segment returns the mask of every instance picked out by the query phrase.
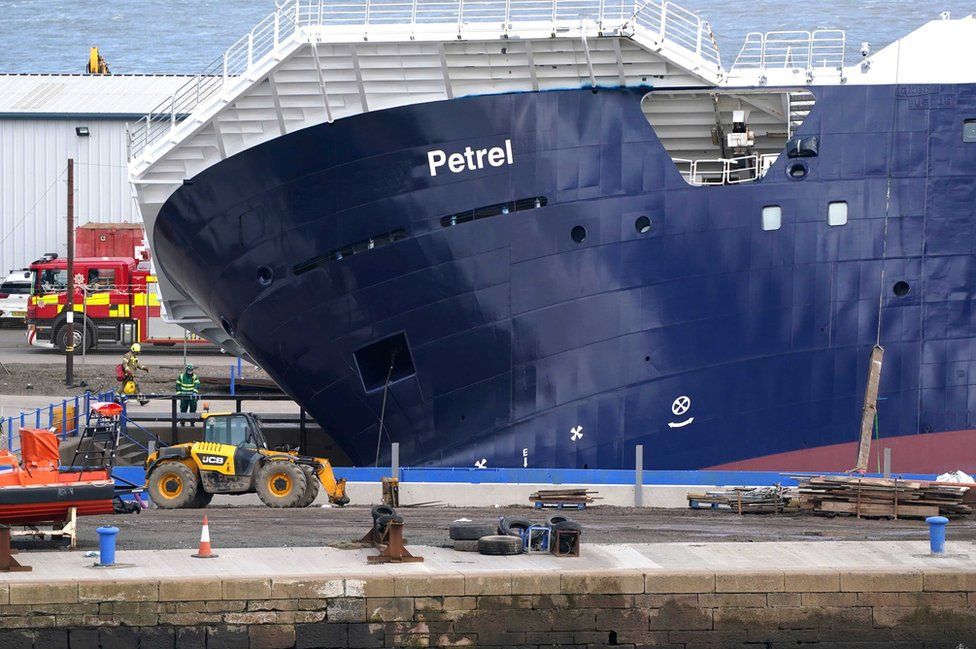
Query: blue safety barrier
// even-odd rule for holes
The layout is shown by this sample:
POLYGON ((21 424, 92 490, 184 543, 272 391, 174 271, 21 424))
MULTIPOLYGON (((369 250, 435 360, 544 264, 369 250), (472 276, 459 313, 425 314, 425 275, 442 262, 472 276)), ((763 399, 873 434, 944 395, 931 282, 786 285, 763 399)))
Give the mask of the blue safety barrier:
POLYGON ((60 428, 60 437, 64 438, 79 434, 79 423, 83 419, 87 424, 91 403, 99 401, 112 401, 115 393, 109 390, 97 393, 87 391, 83 394, 38 408, 26 411, 0 420, 0 426, 6 435, 6 448, 13 452, 19 451, 19 437, 16 433, 21 428, 32 426, 36 428, 60 428), (74 413, 70 418, 68 414, 69 406, 73 407, 74 413), (55 408, 60 408, 60 416, 55 412, 55 408))

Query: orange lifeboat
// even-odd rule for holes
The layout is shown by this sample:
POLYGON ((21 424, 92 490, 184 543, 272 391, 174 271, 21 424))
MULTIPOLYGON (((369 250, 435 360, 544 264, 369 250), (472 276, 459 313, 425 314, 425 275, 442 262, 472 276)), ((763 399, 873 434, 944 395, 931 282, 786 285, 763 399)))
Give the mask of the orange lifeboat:
POLYGON ((61 468, 58 437, 48 430, 22 428, 20 432, 22 462, 14 454, 6 450, 0 451, 0 524, 16 524, 67 520, 69 508, 76 507, 78 515, 112 514, 115 488, 109 469, 101 467, 91 469, 61 468))

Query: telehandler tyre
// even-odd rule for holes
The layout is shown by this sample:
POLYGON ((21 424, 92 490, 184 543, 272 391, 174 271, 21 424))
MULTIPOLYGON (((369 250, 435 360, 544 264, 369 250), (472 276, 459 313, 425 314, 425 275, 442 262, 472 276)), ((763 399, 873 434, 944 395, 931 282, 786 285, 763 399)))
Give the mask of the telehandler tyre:
POLYGON ((191 469, 179 462, 166 462, 153 469, 148 479, 149 493, 154 503, 159 507, 165 509, 188 508, 197 496, 199 485, 197 477, 191 469))
POLYGON ((268 461, 258 472, 256 483, 256 490, 260 498, 267 506, 275 508, 296 507, 299 503, 307 490, 307 482, 306 475, 300 466, 288 461, 268 461))
POLYGON ((308 507, 315 500, 319 493, 320 489, 320 481, 312 468, 307 466, 301 466, 302 470, 305 474, 306 478, 306 489, 300 501, 296 506, 300 508, 308 507))

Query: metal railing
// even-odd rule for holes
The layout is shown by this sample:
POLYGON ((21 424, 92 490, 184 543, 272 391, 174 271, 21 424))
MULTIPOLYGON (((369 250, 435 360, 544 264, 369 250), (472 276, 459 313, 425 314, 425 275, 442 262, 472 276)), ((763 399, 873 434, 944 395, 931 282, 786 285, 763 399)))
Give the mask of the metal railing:
POLYGON ((841 30, 817 30, 812 32, 808 31, 778 31, 765 33, 753 32, 749 33, 730 70, 796 69, 811 70, 817 68, 843 68, 846 48, 846 33, 841 30))
POLYGON ((757 154, 728 158, 702 159, 695 160, 675 158, 674 161, 685 180, 692 186, 731 185, 753 182, 763 177, 779 156, 778 152, 772 154, 757 154))
POLYGON ((222 89, 229 80, 245 76, 256 64, 274 53, 279 46, 294 35, 298 27, 298 18, 301 6, 310 0, 289 0, 259 23, 248 33, 228 48, 225 52, 142 119, 129 125, 127 129, 128 156, 130 160, 139 156, 150 145, 164 136, 190 115, 198 105, 222 89))
POLYGON ((410 38, 417 25, 456 25, 458 32, 482 26, 506 32, 515 23, 544 23, 552 26, 554 34, 556 24, 579 23, 586 20, 602 23, 615 22, 621 27, 631 24, 648 31, 663 44, 679 50, 721 71, 720 53, 710 26, 693 13, 670 1, 646 0, 639 2, 620 0, 339 0, 287 0, 203 70, 147 115, 127 127, 127 147, 129 160, 137 159, 153 144, 164 137, 190 116, 199 105, 220 91, 229 83, 246 77, 256 67, 262 64, 305 27, 360 26, 374 25, 404 25, 404 39, 410 38))
POLYGON ((0 430, 3 434, 5 448, 14 453, 19 452, 19 434, 16 434, 20 428, 57 429, 58 436, 63 439, 78 434, 80 421, 87 422, 90 415, 90 403, 101 401, 113 401, 115 392, 107 391, 99 393, 86 392, 82 395, 62 400, 60 404, 54 403, 47 406, 21 412, 14 416, 0 418, 0 430))

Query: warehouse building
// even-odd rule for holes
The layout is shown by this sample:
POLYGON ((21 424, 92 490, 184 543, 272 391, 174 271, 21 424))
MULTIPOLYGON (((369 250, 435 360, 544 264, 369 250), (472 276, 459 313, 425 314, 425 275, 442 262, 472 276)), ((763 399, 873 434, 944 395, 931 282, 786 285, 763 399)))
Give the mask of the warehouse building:
POLYGON ((148 114, 167 100, 189 77, 170 75, 0 75, 0 273, 24 266, 46 252, 66 252, 67 185, 66 180, 67 158, 75 160, 75 210, 77 226, 92 222, 136 223, 141 221, 127 176, 126 124, 148 114))

